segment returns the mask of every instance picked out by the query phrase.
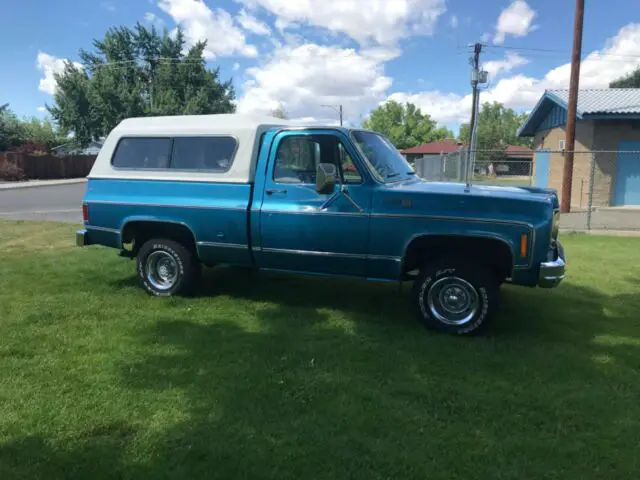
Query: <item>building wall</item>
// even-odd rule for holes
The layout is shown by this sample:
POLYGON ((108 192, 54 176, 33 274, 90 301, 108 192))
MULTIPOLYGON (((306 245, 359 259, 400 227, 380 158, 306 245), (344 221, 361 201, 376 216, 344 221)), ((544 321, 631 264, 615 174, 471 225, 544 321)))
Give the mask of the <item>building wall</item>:
MULTIPOLYGON (((615 186, 618 154, 613 152, 618 150, 621 142, 628 141, 640 142, 640 120, 604 120, 596 122, 594 141, 594 150, 605 151, 605 152, 595 154, 596 166, 594 185, 594 199, 602 199, 607 198, 608 202, 612 202, 615 192, 615 186)), ((600 200, 597 204, 603 204, 600 200)))
MULTIPOLYGON (((590 153, 580 153, 590 151, 593 145, 594 133, 594 123, 578 121, 576 125, 576 131, 571 206, 575 209, 586 208, 588 204, 588 197, 591 157, 590 153)), ((560 198, 562 194, 562 181, 564 165, 564 155, 560 150, 560 140, 564 140, 566 136, 565 125, 537 132, 534 139, 534 149, 547 149, 551 151, 550 158, 549 187, 557 190, 560 198)), ((536 174, 536 166, 534 161, 534 179, 536 174)), ((608 202, 608 196, 605 201, 608 202)))

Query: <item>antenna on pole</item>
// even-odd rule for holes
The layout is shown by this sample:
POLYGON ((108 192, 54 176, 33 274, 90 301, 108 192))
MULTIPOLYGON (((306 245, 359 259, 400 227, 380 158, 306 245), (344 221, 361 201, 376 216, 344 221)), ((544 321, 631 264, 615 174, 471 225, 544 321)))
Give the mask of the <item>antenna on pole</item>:
POLYGON ((472 97, 472 108, 470 126, 470 137, 467 152, 467 160, 466 185, 467 191, 470 187, 475 162, 475 158, 477 125, 477 121, 479 106, 479 92, 478 85, 487 82, 488 75, 486 71, 479 69, 479 60, 483 45, 478 42, 472 45, 473 49, 473 55, 471 59, 472 70, 471 75, 472 97))

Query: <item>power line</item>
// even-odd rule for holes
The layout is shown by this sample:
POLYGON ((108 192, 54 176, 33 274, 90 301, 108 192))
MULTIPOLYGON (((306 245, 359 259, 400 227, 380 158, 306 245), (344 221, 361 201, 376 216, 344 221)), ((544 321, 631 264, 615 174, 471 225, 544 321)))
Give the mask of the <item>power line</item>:
POLYGON ((563 53, 563 50, 555 49, 538 48, 524 47, 518 47, 503 45, 482 45, 486 48, 496 48, 512 50, 532 51, 545 52, 558 52, 563 53))

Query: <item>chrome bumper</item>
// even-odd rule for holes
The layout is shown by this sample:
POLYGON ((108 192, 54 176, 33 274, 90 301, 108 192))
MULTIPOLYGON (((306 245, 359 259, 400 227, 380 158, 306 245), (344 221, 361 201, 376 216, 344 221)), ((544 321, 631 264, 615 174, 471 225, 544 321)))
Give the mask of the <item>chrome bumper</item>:
POLYGON ((78 230, 76 233, 76 245, 80 247, 84 246, 89 245, 88 238, 88 234, 87 230, 83 229, 84 230, 78 230))
POLYGON ((565 275, 566 263, 564 250, 560 242, 557 242, 557 248, 552 252, 552 257, 556 258, 540 264, 540 270, 538 282, 538 286, 542 288, 553 288, 559 285, 560 282, 564 279, 565 275))

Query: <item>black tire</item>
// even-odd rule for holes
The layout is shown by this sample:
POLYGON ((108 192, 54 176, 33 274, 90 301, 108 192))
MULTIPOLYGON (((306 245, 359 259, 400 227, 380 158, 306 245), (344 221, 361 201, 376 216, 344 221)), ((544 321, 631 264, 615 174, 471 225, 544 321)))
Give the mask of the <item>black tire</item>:
POLYGON ((136 268, 138 276, 144 288, 152 295, 169 297, 178 294, 192 294, 197 283, 200 272, 200 264, 188 248, 176 241, 162 238, 156 238, 148 241, 141 246, 136 258, 136 268), (163 284, 160 280, 164 278, 168 279, 163 284), (166 276, 161 275, 162 272, 167 272, 166 276), (158 266, 158 261, 163 263, 158 266))
POLYGON ((452 258, 437 261, 426 265, 421 271, 414 284, 413 298, 420 321, 429 328, 456 335, 472 335, 481 333, 486 329, 498 309, 499 293, 499 284, 492 270, 462 258, 452 258))

